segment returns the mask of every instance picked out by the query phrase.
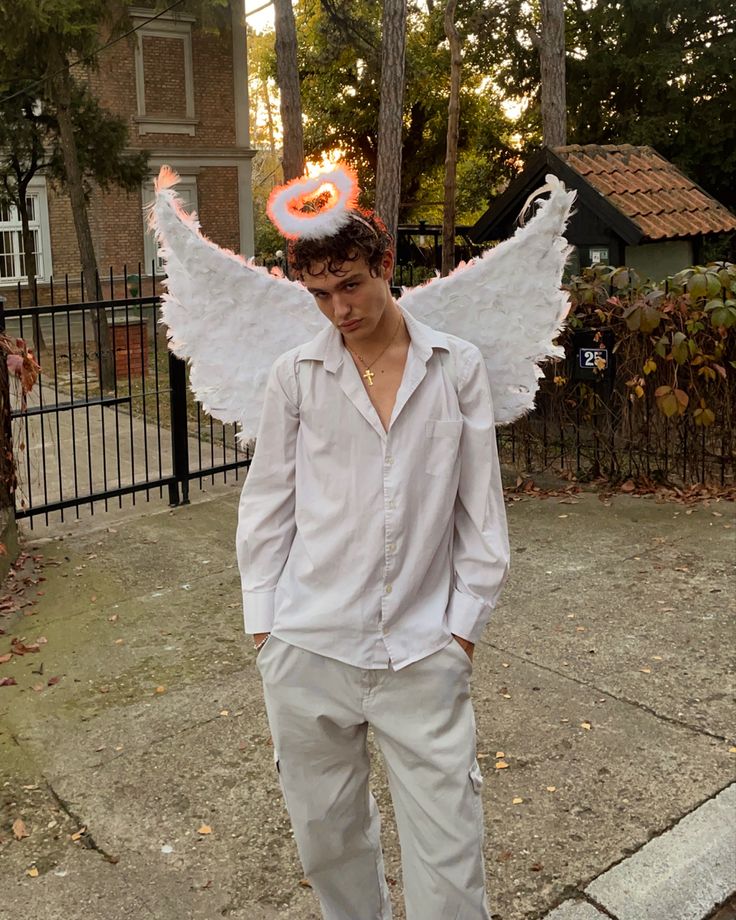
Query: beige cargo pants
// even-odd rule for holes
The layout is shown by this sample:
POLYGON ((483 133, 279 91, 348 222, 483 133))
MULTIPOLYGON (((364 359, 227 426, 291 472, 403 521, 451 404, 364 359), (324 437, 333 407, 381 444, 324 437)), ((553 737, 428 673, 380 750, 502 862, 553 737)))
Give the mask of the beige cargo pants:
POLYGON ((362 669, 292 646, 272 636, 257 656, 279 776, 304 871, 319 899, 325 920, 390 920, 392 915, 381 850, 379 812, 369 788, 370 763, 366 745, 369 723, 383 754, 399 832, 407 920, 490 920, 484 883, 481 775, 475 755, 475 723, 469 689, 472 662, 454 638, 444 649, 398 671, 362 669))

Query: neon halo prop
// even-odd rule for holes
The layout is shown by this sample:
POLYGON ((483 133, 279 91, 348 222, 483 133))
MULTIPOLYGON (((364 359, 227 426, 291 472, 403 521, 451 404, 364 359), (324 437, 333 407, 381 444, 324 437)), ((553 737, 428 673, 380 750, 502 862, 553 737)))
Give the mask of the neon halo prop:
POLYGON ((327 237, 336 233, 350 221, 350 210, 357 208, 359 190, 356 172, 349 167, 342 165, 314 177, 293 179, 285 185, 273 188, 267 206, 268 216, 284 237, 291 240, 327 237), (317 211, 303 210, 324 196, 328 197, 326 203, 317 211))

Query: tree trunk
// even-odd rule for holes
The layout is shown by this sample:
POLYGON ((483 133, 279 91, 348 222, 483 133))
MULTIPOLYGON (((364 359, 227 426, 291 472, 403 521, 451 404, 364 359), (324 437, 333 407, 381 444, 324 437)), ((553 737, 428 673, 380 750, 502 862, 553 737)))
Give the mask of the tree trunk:
POLYGON ((261 82, 262 92, 266 108, 269 145, 271 155, 275 156, 276 151, 274 123, 270 95, 268 89, 267 80, 261 82))
POLYGON ((567 143, 566 122, 565 53, 565 33, 564 0, 541 0, 541 32, 538 43, 541 74, 541 108, 544 145, 550 147, 563 146, 567 143))
POLYGON ((458 146, 462 57, 460 40, 455 23, 457 0, 447 0, 444 16, 444 29, 449 42, 451 57, 451 79, 449 103, 444 185, 443 235, 441 276, 447 276, 455 266, 456 181, 458 146))
MULTIPOLYGON (((49 66, 53 73, 50 82, 51 94, 55 106, 61 140, 66 177, 65 185, 69 193, 78 244, 87 299, 96 300, 99 296, 99 278, 84 192, 83 179, 79 164, 71 114, 72 96, 71 77, 68 68, 68 62, 56 42, 51 42, 49 66)), ((99 358, 99 378, 101 390, 113 388, 115 383, 111 336, 105 309, 98 308, 92 325, 99 358)))
POLYGON ((401 185, 402 139, 407 5, 406 0, 383 0, 380 102, 378 125, 378 143, 376 173, 375 209, 396 242, 401 185))
POLYGON ((13 514, 17 484, 16 465, 12 439, 12 432, 9 373, 7 363, 7 353, 3 347, 0 351, 0 523, 4 523, 6 519, 6 513, 13 514))
POLYGON ((277 66, 277 79, 280 95, 280 107, 283 131, 283 160, 284 182, 301 176, 304 171, 304 157, 302 115, 297 55, 297 43, 295 23, 291 0, 274 0, 275 20, 275 46, 277 66))
POLYGON ((25 274, 27 279, 29 295, 34 306, 37 302, 36 293, 37 286, 36 282, 37 268, 34 247, 34 242, 31 230, 25 193, 25 189, 19 189, 18 208, 19 215, 21 219, 25 274))

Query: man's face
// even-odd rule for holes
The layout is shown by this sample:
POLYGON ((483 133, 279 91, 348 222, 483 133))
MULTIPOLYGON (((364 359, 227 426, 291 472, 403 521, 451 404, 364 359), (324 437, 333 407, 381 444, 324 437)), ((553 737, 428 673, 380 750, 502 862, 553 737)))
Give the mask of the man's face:
MULTIPOLYGON (((340 331, 347 339, 356 342, 370 338, 381 319, 387 304, 392 301, 389 283, 393 270, 393 254, 389 251, 384 256, 378 275, 371 274, 370 267, 363 257, 342 264, 339 274, 325 271, 316 275, 304 270, 301 280, 314 297, 320 310, 340 331)), ((317 265, 309 268, 319 270, 325 266, 317 265)))

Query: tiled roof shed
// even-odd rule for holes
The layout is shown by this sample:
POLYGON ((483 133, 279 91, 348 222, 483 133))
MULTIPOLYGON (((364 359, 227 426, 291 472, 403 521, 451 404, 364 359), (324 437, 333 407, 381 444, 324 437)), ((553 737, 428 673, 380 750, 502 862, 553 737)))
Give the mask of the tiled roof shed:
MULTIPOLYGON (((478 221, 470 234, 478 242, 505 238, 513 233, 518 214, 528 194, 543 183, 545 174, 551 171, 578 193, 578 208, 588 211, 587 231, 592 220, 606 226, 625 245, 636 246, 642 243, 697 238, 716 233, 736 231, 736 216, 652 148, 624 145, 574 145, 544 149, 531 158, 526 168, 478 221)), ((575 236, 575 216, 570 228, 575 236)))
POLYGON ((649 146, 615 145, 573 145, 552 149, 555 154, 591 185, 624 215, 638 226, 647 240, 661 240, 732 231, 736 230, 736 216, 649 146))

